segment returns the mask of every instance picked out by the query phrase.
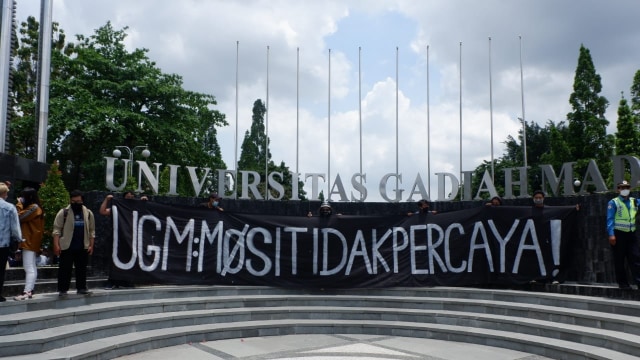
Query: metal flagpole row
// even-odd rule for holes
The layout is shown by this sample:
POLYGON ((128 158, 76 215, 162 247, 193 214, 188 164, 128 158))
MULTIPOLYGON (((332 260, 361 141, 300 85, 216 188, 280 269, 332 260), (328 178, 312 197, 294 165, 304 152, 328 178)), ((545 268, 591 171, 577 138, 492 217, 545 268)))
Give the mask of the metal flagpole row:
MULTIPOLYGON (((430 100, 430 45, 426 45, 426 78, 427 156, 427 188, 430 195, 431 192, 431 165, 430 100)), ((331 49, 328 49, 327 126, 327 194, 324 198, 329 201, 331 190, 331 49)), ((488 53, 490 129, 491 133, 490 143, 491 149, 491 177, 495 182, 494 131, 493 99, 492 60, 492 37, 488 36, 488 53)), ((362 106, 362 47, 358 47, 358 111, 359 133, 359 173, 363 174, 363 141, 362 106)), ((459 44, 459 163, 460 179, 464 181, 463 164, 463 121, 462 96, 463 90, 462 67, 462 40, 459 44)), ((395 165, 396 174, 399 174, 399 47, 396 45, 395 84, 395 165)), ((295 170, 299 175, 300 99, 300 48, 296 47, 296 161, 295 170)), ((234 159, 236 167, 235 176, 237 181, 238 172, 237 167, 238 161, 239 123, 239 41, 236 41, 236 68, 235 115, 236 119, 234 159)), ((265 122, 265 179, 268 179, 269 113, 270 50, 267 45, 266 111, 265 122)), ((522 53, 522 36, 519 36, 520 44, 520 66, 523 138, 524 166, 527 167, 526 130, 524 95, 524 83, 522 53)), ((460 183, 460 198, 463 198, 464 185, 460 183)), ((269 198, 268 186, 265 184, 265 199, 269 198)), ((396 176, 396 190, 399 190, 399 178, 396 176)), ((364 179, 360 177, 360 185, 364 179)))

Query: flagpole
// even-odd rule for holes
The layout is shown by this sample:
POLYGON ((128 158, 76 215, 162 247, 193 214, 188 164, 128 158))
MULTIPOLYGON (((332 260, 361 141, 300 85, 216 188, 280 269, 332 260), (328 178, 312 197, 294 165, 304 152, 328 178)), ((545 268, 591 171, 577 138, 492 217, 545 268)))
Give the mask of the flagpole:
MULTIPOLYGON (((4 0, 0 2, 1 8, 0 13, 1 17, 0 22, 0 154, 8 150, 8 144, 7 139, 9 123, 9 110, 11 106, 8 95, 10 88, 11 67, 12 29, 15 4, 13 0, 4 0)), ((37 152, 38 161, 42 162, 46 162, 46 146, 47 142, 46 137, 46 127, 40 125, 40 117, 38 117, 39 125, 38 129, 37 152), (41 154, 45 154, 44 159, 41 159, 41 154), (43 139, 41 135, 45 136, 43 139)), ((41 2, 41 21, 45 13, 45 4, 41 2)), ((45 68, 38 64, 39 69, 45 68)), ((46 31, 41 27, 42 32, 46 31)), ((39 38, 42 39, 42 33, 39 38)), ((47 99, 46 105, 49 104, 47 99)), ((36 110, 39 110, 39 106, 36 110)))
POLYGON ((399 104, 398 98, 399 90, 398 80, 399 82, 398 73, 398 65, 399 51, 396 45, 396 105, 396 130, 395 128, 396 136, 396 192, 399 188, 399 150, 398 130, 399 126, 399 104))
POLYGON ((238 88, 239 66, 239 41, 237 41, 236 58, 236 75, 235 98, 235 127, 234 150, 234 166, 235 170, 234 189, 234 199, 237 198, 238 171, 238 111, 239 93, 238 88))
POLYGON ((268 148, 269 144, 268 130, 269 114, 269 51, 271 47, 267 46, 267 65, 266 88, 266 113, 265 120, 266 118, 265 129, 265 135, 266 133, 265 142, 265 200, 269 200, 268 183, 268 168, 269 152, 268 148))
POLYGON ((362 176, 363 169, 362 166, 362 135, 362 99, 361 92, 362 88, 361 83, 361 47, 357 50, 359 51, 358 56, 358 78, 359 100, 359 140, 359 161, 360 165, 359 170, 359 174, 361 174, 360 179, 360 184, 361 186, 363 181, 362 176))
POLYGON ((527 167, 527 158, 526 135, 526 123, 525 112, 524 93, 523 76, 522 53, 522 37, 523 36, 519 35, 520 45, 520 64, 521 86, 521 100, 522 112, 523 134, 523 147, 524 167, 527 167))
POLYGON ((492 90, 492 69, 491 46, 491 37, 488 38, 489 50, 489 91, 490 113, 490 117, 491 139, 491 174, 492 180, 495 184, 495 177, 494 154, 494 130, 493 113, 492 90))
MULTIPOLYGON (((46 162, 47 148, 47 138, 49 119, 49 104, 51 69, 52 27, 52 18, 53 0, 41 0, 40 27, 39 37, 40 53, 38 59, 38 98, 37 102, 38 110, 38 125, 37 160, 40 162, 46 162)), ((2 106, 3 110, 7 110, 7 106, 2 106)), ((6 105, 6 98, 1 101, 6 105)), ((5 132, 1 135, 4 139, 5 132)), ((2 152, 6 149, 2 147, 2 152)))
POLYGON ((328 114, 328 148, 327 155, 328 153, 327 164, 328 171, 327 180, 327 191, 328 189, 327 195, 325 199, 328 201, 330 200, 331 182, 331 169, 330 165, 331 143, 331 83, 331 48, 328 51, 328 110, 327 108, 328 114))
MULTIPOLYGON (((459 136, 459 169, 461 178, 463 181, 462 166, 462 42, 460 42, 459 57, 459 116, 459 127, 460 131, 459 136)), ((463 200, 463 188, 461 185, 460 192, 460 199, 463 200)))
POLYGON ((299 172, 299 46, 297 49, 297 58, 296 79, 296 174, 300 173, 299 172))
POLYGON ((429 45, 427 45, 427 183, 429 191, 429 196, 431 194, 430 177, 430 90, 429 67, 429 45))

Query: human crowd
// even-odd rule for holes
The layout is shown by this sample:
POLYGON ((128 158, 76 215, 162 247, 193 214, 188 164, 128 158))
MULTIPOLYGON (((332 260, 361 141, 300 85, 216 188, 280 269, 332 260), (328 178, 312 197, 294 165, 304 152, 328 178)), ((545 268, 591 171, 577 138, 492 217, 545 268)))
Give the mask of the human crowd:
MULTIPOLYGON (((91 295, 87 285, 87 267, 89 258, 93 253, 95 245, 95 219, 92 211, 85 206, 82 192, 76 189, 70 193, 69 205, 61 209, 56 213, 52 231, 52 249, 42 245, 45 225, 45 215, 36 189, 26 186, 20 193, 15 205, 6 201, 11 185, 10 181, 0 182, 0 302, 7 301, 2 295, 6 267, 23 267, 25 274, 25 284, 23 292, 15 296, 14 300, 25 300, 34 298, 38 266, 58 265, 57 289, 59 297, 65 297, 69 291, 73 269, 75 268, 76 293, 80 295, 91 295)), ((634 283, 640 286, 640 249, 636 235, 636 217, 638 210, 637 200, 630 196, 630 184, 624 181, 617 185, 618 196, 609 201, 607 211, 607 231, 608 239, 613 255, 616 280, 620 289, 630 289, 625 262, 630 268, 634 283)), ((416 203, 417 207, 416 212, 408 212, 407 216, 418 214, 428 214, 435 215, 439 212, 430 209, 429 201, 421 200, 416 203)), ((220 205, 221 197, 215 193, 199 206, 218 211, 224 211, 220 205)), ((532 209, 544 209, 544 192, 537 190, 532 197, 532 209)), ((108 195, 101 204, 99 211, 100 215, 110 216, 112 195, 108 195)), ((318 216, 323 217, 331 216, 334 212, 329 203, 324 201, 318 210, 318 216)), ((106 289, 131 286, 129 283, 109 278, 106 289)), ((490 207, 503 206, 502 198, 496 196, 485 204, 490 207)), ((136 199, 134 192, 124 192, 123 199, 136 199)), ((146 196, 141 196, 138 200, 148 200, 146 196)), ((309 211, 307 216, 312 217, 313 213, 309 211)))
MULTIPOLYGON (((93 252, 95 233, 95 220, 91 211, 83 203, 83 193, 77 190, 70 192, 70 204, 57 212, 51 233, 53 253, 50 253, 50 248, 42 246, 45 229, 45 214, 36 189, 31 187, 24 187, 14 205, 6 201, 11 185, 10 181, 0 182, 0 295, 4 286, 5 273, 7 266, 22 266, 25 273, 25 284, 23 292, 15 296, 13 300, 33 299, 35 292, 35 286, 38 274, 38 266, 58 264, 58 288, 59 296, 66 296, 70 286, 72 274, 75 267, 76 290, 79 295, 90 295, 86 281, 87 266, 89 257, 93 252)), ((7 300, 0 296, 0 303, 7 300)))

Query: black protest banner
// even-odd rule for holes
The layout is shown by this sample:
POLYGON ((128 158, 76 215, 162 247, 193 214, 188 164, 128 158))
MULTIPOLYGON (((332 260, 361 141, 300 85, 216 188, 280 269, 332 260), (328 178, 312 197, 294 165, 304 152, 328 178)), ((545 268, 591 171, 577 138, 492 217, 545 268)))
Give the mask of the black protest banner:
POLYGON ((540 209, 525 207, 483 207, 434 215, 394 216, 361 216, 335 215, 325 218, 238 214, 214 211, 210 209, 172 206, 147 201, 127 200, 114 200, 112 209, 113 227, 112 278, 140 283, 264 285, 290 287, 365 287, 515 284, 534 280, 543 281, 562 280, 574 229, 576 210, 572 207, 547 207, 540 209))

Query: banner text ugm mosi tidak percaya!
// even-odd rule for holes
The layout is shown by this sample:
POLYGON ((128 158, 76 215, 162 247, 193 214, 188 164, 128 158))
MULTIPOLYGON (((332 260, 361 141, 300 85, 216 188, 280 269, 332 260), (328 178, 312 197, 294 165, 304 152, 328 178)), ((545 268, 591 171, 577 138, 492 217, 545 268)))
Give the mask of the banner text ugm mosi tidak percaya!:
POLYGON ((334 215, 328 218, 234 214, 203 208, 171 206, 145 201, 114 199, 112 208, 113 224, 112 278, 140 283, 187 284, 263 285, 291 287, 367 287, 505 284, 525 283, 534 280, 562 280, 574 229, 576 210, 571 206, 535 208, 529 207, 482 207, 433 215, 395 216, 364 216, 334 215))

